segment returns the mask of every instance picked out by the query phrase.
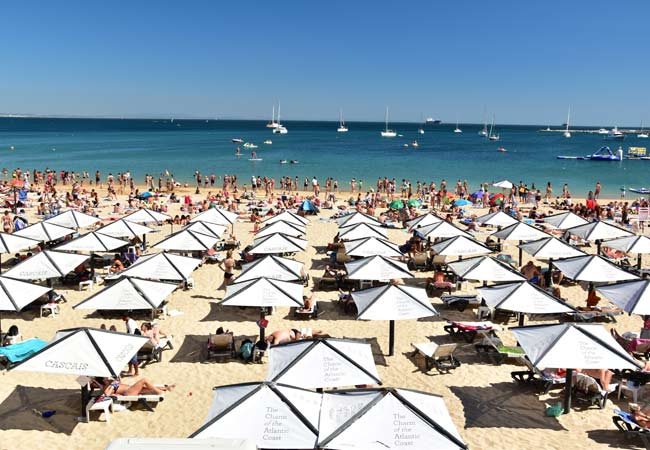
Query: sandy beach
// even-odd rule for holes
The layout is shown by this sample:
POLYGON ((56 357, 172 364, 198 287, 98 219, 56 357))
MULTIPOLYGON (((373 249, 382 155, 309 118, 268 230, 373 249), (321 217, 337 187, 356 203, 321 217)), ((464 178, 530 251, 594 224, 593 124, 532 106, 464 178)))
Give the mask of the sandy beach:
MULTIPOLYGON (((140 372, 157 383, 176 383, 177 387, 152 413, 138 408, 113 414, 109 424, 93 415, 90 423, 76 423, 80 405, 79 387, 74 377, 12 371, 1 371, 0 408, 1 449, 103 449, 111 440, 121 437, 187 437, 204 423, 212 398, 211 387, 242 382, 265 380, 266 364, 244 364, 238 360, 201 364, 201 354, 210 333, 220 326, 232 330, 238 340, 258 335, 257 310, 218 306, 213 302, 224 297, 224 290, 217 290, 223 280, 223 272, 218 266, 205 264, 194 272, 195 289, 177 290, 171 295, 168 308, 176 313, 159 322, 163 331, 173 336, 174 349, 164 351, 162 362, 149 365, 140 372), (46 420, 32 410, 56 410, 56 414, 46 420)), ((431 299, 441 316, 435 318, 396 323, 395 356, 388 357, 388 322, 359 322, 352 316, 343 314, 336 304, 337 293, 316 290, 315 297, 320 303, 320 317, 308 325, 332 336, 365 339, 372 344, 375 360, 384 385, 416 389, 442 395, 456 427, 471 449, 500 448, 504 449, 635 448, 641 441, 625 441, 611 421, 613 408, 627 409, 628 399, 617 400, 614 393, 603 410, 592 407, 555 418, 545 417, 544 409, 562 400, 563 391, 559 388, 544 396, 532 388, 512 382, 510 372, 521 368, 509 360, 499 366, 478 357, 472 344, 460 342, 458 356, 463 365, 449 374, 422 371, 423 361, 412 357, 411 343, 432 340, 438 343, 454 342, 443 330, 445 319, 476 320, 475 308, 461 312, 445 308, 439 298, 431 299)), ((24 338, 39 337, 49 341, 57 330, 82 326, 94 327, 115 325, 120 332, 125 328, 119 317, 105 318, 96 313, 71 308, 92 293, 88 291, 67 290, 56 287, 69 300, 62 305, 60 316, 39 318, 37 310, 2 315, 2 330, 16 324, 24 338)), ((336 211, 323 209, 319 216, 309 216, 311 222, 307 228, 308 249, 294 258, 303 263, 311 278, 307 293, 312 291, 326 264, 326 255, 316 250, 329 244, 337 231, 336 223, 324 220, 336 211)), ((288 308, 279 308, 269 319, 268 331, 305 326, 288 316, 288 308)), ((619 315, 615 324, 604 324, 608 328, 615 327, 619 332, 638 331, 642 324, 638 316, 619 315)), ((587 293, 579 285, 562 289, 563 294, 573 306, 584 306, 587 293)), ((234 233, 244 246, 252 242, 253 223, 240 221, 234 225, 234 233)), ((146 238, 149 246, 172 232, 166 224, 146 238)), ((390 241, 401 244, 409 238, 403 229, 390 229, 390 241)), ((114 216, 111 202, 103 201, 98 213, 102 217, 114 216)), ((414 272, 417 278, 406 283, 423 287, 429 272, 414 272)), ((518 251, 514 243, 507 242, 503 251, 516 258, 518 251)), ((507 343, 514 344, 513 335, 506 330, 498 334, 507 343)), ((172 204, 168 212, 172 216, 179 214, 179 204, 172 204)), ((149 319, 147 312, 134 316, 138 322, 149 319)), ((478 239, 484 241, 490 229, 481 229, 478 239)), ((202 199, 207 191, 197 195, 188 188, 194 200, 202 199)), ((472 214, 482 215, 486 210, 473 207, 472 214)), ((478 284, 469 282, 466 292, 471 293, 478 284)), ((546 323, 527 319, 527 324, 546 323)), ((351 194, 338 194, 339 200, 351 194)), ((27 214, 34 220, 33 209, 27 214)), ((524 253, 524 264, 530 258, 524 253)), ((505 326, 516 326, 513 320, 505 326)), ((647 399, 642 389, 641 400, 647 399)), ((587 252, 596 251, 593 245, 587 252)))

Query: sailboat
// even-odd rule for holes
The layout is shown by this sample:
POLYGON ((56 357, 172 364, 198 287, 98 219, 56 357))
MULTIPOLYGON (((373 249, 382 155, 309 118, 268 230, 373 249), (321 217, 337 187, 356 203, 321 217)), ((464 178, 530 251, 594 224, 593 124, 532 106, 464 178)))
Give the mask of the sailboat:
POLYGON ((420 126, 418 130, 418 134, 424 135, 424 121, 422 113, 421 115, 421 121, 422 125, 420 126))
POLYGON ((287 128, 282 125, 280 121, 280 115, 281 107, 279 102, 278 107, 278 113, 276 126, 277 127, 273 128, 273 133, 276 134, 287 134, 288 132, 287 128))
POLYGON ((565 132, 564 133, 564 137, 567 138, 571 138, 571 134, 569 131, 570 112, 570 108, 569 107, 567 119, 565 132))
POLYGON ((483 129, 478 132, 478 135, 483 137, 487 137, 488 136, 487 123, 487 119, 488 118, 484 117, 484 125, 483 129))
POLYGON ((490 127, 488 139, 492 141, 498 141, 500 138, 501 137, 497 134, 493 134, 495 121, 493 114, 493 118, 492 123, 490 127))
POLYGON ((454 130, 454 133, 462 133, 462 131, 459 127, 459 121, 457 116, 457 120, 456 127, 454 130))
POLYGON ((272 115, 272 120, 266 124, 266 128, 273 128, 271 129, 277 128, 277 123, 275 120, 275 107, 273 104, 272 115))
POLYGON ((344 118, 343 120, 342 108, 340 111, 340 115, 339 126, 337 130, 337 132, 348 132, 348 128, 345 125, 344 118))
POLYGON ((384 137, 396 137, 397 135, 396 131, 392 130, 389 129, 388 126, 389 110, 387 106, 385 116, 385 130, 381 132, 381 136, 384 137))
POLYGON ((643 126, 643 122, 641 122, 641 129, 639 134, 637 134, 637 138, 647 139, 649 137, 648 133, 644 131, 643 126))

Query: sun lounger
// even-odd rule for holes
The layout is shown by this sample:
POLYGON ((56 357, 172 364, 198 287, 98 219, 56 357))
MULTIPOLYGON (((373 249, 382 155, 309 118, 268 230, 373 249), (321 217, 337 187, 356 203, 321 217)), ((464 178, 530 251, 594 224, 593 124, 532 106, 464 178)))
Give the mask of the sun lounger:
POLYGON ((522 360, 529 370, 511 372, 511 376, 513 380, 519 383, 532 383, 541 384, 543 387, 543 393, 546 394, 554 387, 564 386, 566 378, 557 376, 552 376, 544 371, 541 371, 533 365, 527 357, 523 357, 522 360))
POLYGON ((0 365, 7 369, 20 362, 43 348, 47 343, 43 340, 37 338, 34 338, 3 347, 0 347, 0 365))
POLYGON ((446 307, 452 307, 456 308, 459 312, 463 312, 469 305, 476 306, 481 305, 477 295, 451 295, 442 295, 441 299, 444 303, 446 307))
MULTIPOLYGON (((126 404, 127 408, 131 406, 131 404, 136 403, 142 405, 147 411, 154 412, 152 405, 162 401, 165 399, 165 391, 160 394, 149 394, 127 395, 111 395, 110 397, 114 404, 126 404)), ((163 386, 157 385, 158 388, 163 386)))
POLYGON ((427 271, 431 269, 431 264, 428 257, 428 253, 415 253, 413 257, 409 259, 407 264, 409 269, 414 270, 427 271))
POLYGON ((235 352, 234 337, 232 333, 217 334, 210 334, 208 342, 206 346, 206 357, 204 358, 204 362, 214 359, 221 358, 233 358, 236 354, 235 352))
POLYGON ((318 301, 315 301, 310 309, 304 308, 295 307, 291 308, 291 313, 294 318, 300 318, 307 319, 311 318, 316 319, 318 315, 318 301))
POLYGON ((162 361, 162 352, 167 348, 173 349, 173 346, 170 340, 165 338, 161 338, 157 346, 153 344, 150 340, 145 343, 140 349, 137 354, 138 360, 142 363, 142 367, 145 367, 149 364, 153 362, 158 362, 162 361))
POLYGON ((518 359, 525 356, 525 352, 521 347, 515 346, 505 346, 499 338, 492 333, 487 333, 480 343, 475 345, 476 350, 478 355, 486 355, 496 364, 501 364, 507 359, 511 358, 518 359))
POLYGON ((429 297, 438 297, 442 296, 445 291, 448 295, 451 296, 453 290, 455 290, 456 286, 455 284, 449 281, 435 281, 437 282, 428 283, 426 287, 426 292, 429 297))
POLYGON ((583 373, 574 373, 573 385, 572 388, 577 400, 589 403, 592 405, 596 405, 602 410, 605 406, 607 399, 609 393, 601 387, 600 383, 594 378, 583 373))
POLYGON ((484 336, 502 328, 488 321, 478 322, 461 322, 449 321, 449 324, 444 326, 443 329, 452 336, 458 337, 462 337, 466 342, 471 343, 479 334, 484 336))
POLYGON ((646 448, 650 448, 650 429, 642 427, 634 421, 632 414, 618 409, 614 409, 615 414, 612 418, 614 424, 619 430, 623 432, 626 438, 639 437, 646 448))
POLYGON ((425 371, 428 372, 431 368, 435 367, 439 373, 449 373, 449 371, 458 367, 462 364, 455 358, 453 354, 457 347, 456 343, 439 345, 430 341, 425 343, 411 343, 411 345, 415 350, 412 356, 415 357, 418 353, 424 356, 425 362, 425 371))
POLYGON ((567 313, 567 316, 571 318, 575 321, 586 322, 590 322, 603 320, 607 322, 611 322, 616 323, 616 316, 621 315, 622 311, 618 309, 602 308, 597 309, 599 310, 581 311, 567 313))

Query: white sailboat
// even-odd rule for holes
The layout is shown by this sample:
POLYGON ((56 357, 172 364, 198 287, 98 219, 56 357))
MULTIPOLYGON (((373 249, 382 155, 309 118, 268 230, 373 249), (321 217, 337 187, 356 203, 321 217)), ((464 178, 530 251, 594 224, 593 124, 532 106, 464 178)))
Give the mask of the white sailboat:
POLYGON ((277 123, 275 120, 275 107, 273 104, 272 113, 272 120, 266 124, 266 128, 272 128, 272 129, 276 128, 278 124, 277 123))
POLYGON ((644 131, 643 126, 643 122, 641 122, 641 126, 640 127, 641 129, 639 134, 637 134, 637 138, 646 139, 649 137, 648 133, 644 131))
POLYGON ((381 131, 381 136, 384 137, 396 137, 397 135, 396 131, 392 130, 389 129, 388 126, 389 110, 387 106, 385 116, 385 130, 381 131))
POLYGON ((495 119, 493 114, 493 119, 491 124, 488 138, 492 141, 497 141, 501 138, 500 137, 498 134, 494 134, 494 129, 495 119))
POLYGON ((282 125, 280 119, 280 117, 281 107, 279 102, 278 107, 278 113, 276 126, 277 127, 273 128, 273 133, 276 134, 287 134, 288 132, 287 128, 282 125))
POLYGON ((567 119, 565 132, 564 133, 564 137, 567 138, 571 138, 571 134, 569 131, 570 112, 570 108, 569 107, 567 119))
POLYGON ((484 125, 483 129, 478 132, 478 135, 482 137, 488 137, 487 120, 486 116, 484 119, 484 125))
POLYGON ((348 128, 345 125, 344 118, 343 120, 342 108, 340 111, 340 115, 339 126, 337 130, 337 132, 348 132, 348 128))
POLYGON ((418 130, 418 134, 424 135, 424 121, 422 113, 421 115, 421 122, 422 124, 418 130))
POLYGON ((462 133, 462 131, 459 127, 459 121, 457 116, 457 120, 456 127, 454 130, 454 133, 462 133))

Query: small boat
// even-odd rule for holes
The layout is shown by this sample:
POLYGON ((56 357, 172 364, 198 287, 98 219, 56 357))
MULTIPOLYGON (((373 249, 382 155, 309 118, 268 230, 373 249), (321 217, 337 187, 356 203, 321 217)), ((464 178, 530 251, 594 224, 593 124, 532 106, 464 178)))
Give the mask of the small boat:
POLYGON ((250 158, 247 160, 252 161, 261 161, 264 159, 260 158, 250 158))
POLYGON ((278 113, 276 125, 273 129, 272 132, 275 134, 287 134, 288 132, 287 128, 282 125, 280 121, 280 117, 281 107, 279 102, 278 107, 278 113))
POLYGON ((478 132, 478 135, 482 137, 486 137, 487 139, 488 135, 487 120, 484 122, 484 126, 483 129, 478 132))
POLYGON ((234 143, 244 143, 244 140, 240 138, 234 138, 230 140, 234 143))
POLYGON ((263 143, 263 144, 268 145, 272 145, 272 141, 270 140, 265 140, 263 143))
POLYGON ((340 111, 340 115, 339 126, 337 130, 337 132, 341 133, 342 132, 348 132, 348 128, 345 125, 344 118, 343 120, 342 108, 340 111))
POLYGON ((293 164, 299 164, 299 161, 297 160, 290 160, 290 163, 293 164))
POLYGON ((417 147, 415 148, 419 147, 419 143, 416 141, 418 140, 414 140, 411 144, 412 147, 417 147))
POLYGON ((569 131, 570 112, 570 108, 569 107, 568 113, 566 125, 566 128, 564 134, 563 134, 565 138, 571 138, 571 134, 569 131))
POLYGON ((424 130, 423 128, 419 128, 418 131, 418 133, 422 135, 423 133, 424 135, 424 130))
POLYGON ((644 131, 643 127, 643 123, 641 123, 641 129, 639 133, 638 135, 637 133, 637 138, 646 139, 649 137, 648 133, 644 131))
POLYGON ((628 190, 632 192, 644 195, 650 195, 650 188, 629 188, 628 190))
POLYGON ((546 131, 551 131, 551 130, 550 126, 547 126, 546 131))
POLYGON ((617 127, 614 127, 613 129, 609 131, 607 135, 607 139, 614 140, 623 140, 625 137, 624 133, 620 131, 617 127))
POLYGON ((280 164, 286 164, 289 162, 286 160, 280 160, 280 164))
POLYGON ((435 119, 434 119, 431 117, 427 117, 425 123, 427 124, 431 124, 436 125, 441 124, 441 120, 435 119))
POLYGON ((381 131, 381 136, 384 137, 396 137, 397 135, 396 131, 389 129, 388 126, 389 110, 387 106, 385 116, 385 130, 381 131))
POLYGON ((597 134, 602 135, 606 135, 608 134, 608 130, 604 128, 600 128, 597 132, 597 134))
POLYGON ((507 151, 504 147, 500 147, 496 150, 499 152, 507 152, 507 151))
POLYGON ((462 133, 462 131, 459 127, 459 121, 457 117, 456 129, 455 127, 454 132, 455 133, 462 133))
POLYGON ((408 148, 410 146, 408 145, 410 144, 407 143, 403 144, 404 149, 405 148, 408 148))

